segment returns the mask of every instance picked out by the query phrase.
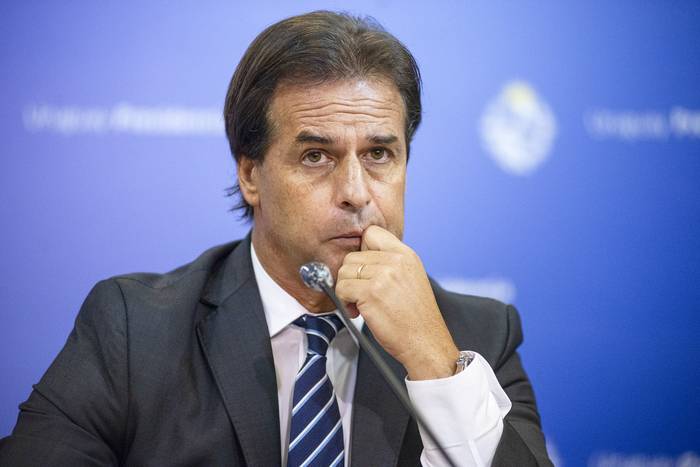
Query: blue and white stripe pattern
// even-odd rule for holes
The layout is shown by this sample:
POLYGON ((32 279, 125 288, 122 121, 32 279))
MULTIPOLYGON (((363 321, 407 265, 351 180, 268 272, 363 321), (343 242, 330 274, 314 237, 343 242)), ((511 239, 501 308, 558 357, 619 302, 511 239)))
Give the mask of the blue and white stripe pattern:
POLYGON ((326 371, 326 352, 331 341, 344 325, 336 315, 317 316, 306 314, 293 323, 304 328, 307 336, 308 346, 306 359, 297 376, 295 382, 287 465, 289 467, 324 466, 344 466, 344 446, 342 425, 335 393, 326 371))

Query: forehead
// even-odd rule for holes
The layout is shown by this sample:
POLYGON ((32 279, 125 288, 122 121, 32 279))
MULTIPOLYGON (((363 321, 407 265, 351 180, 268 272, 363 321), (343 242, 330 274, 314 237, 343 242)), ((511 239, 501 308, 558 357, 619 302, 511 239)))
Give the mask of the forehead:
POLYGON ((303 131, 320 130, 330 134, 337 134, 351 127, 357 131, 364 132, 368 131, 373 132, 379 131, 403 135, 405 122, 405 107, 399 91, 393 83, 381 80, 366 80, 362 79, 327 83, 316 85, 280 85, 274 94, 269 113, 274 127, 278 130, 297 134, 303 131))

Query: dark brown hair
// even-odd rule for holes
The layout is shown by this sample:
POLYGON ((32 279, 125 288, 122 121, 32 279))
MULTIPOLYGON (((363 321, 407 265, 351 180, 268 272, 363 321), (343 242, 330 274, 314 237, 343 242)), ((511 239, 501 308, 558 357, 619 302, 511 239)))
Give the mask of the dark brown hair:
MULTIPOLYGON (((257 36, 248 48, 237 67, 229 85, 224 108, 225 128, 231 151, 237 162, 242 156, 261 163, 268 148, 271 131, 268 113, 275 90, 279 84, 317 84, 348 79, 379 78, 387 79, 395 84, 403 100, 406 112, 405 135, 407 148, 421 121, 421 86, 420 73, 414 58, 405 46, 387 31, 373 18, 326 11, 318 11, 288 18, 270 26, 257 36)), ((242 218, 252 219, 252 207, 244 200, 237 182, 229 191, 230 195, 240 195, 238 204, 232 208, 243 210, 242 218)))

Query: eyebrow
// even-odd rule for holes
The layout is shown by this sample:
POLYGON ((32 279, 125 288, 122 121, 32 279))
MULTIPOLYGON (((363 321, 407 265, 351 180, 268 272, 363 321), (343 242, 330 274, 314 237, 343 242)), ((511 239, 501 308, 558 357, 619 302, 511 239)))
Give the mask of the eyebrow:
POLYGON ((324 145, 330 145, 334 143, 334 139, 330 137, 314 134, 304 130, 299 133, 296 137, 296 142, 301 143, 314 143, 324 145))
MULTIPOLYGON (((337 141, 332 137, 315 134, 305 130, 302 130, 296 137, 296 142, 301 143, 314 143, 324 145, 329 145, 333 144, 337 141)), ((388 135, 372 135, 367 138, 372 144, 384 145, 388 145, 398 142, 398 137, 390 134, 388 135)))
POLYGON ((394 135, 371 135, 368 139, 371 143, 381 145, 389 145, 398 142, 398 137, 394 135))

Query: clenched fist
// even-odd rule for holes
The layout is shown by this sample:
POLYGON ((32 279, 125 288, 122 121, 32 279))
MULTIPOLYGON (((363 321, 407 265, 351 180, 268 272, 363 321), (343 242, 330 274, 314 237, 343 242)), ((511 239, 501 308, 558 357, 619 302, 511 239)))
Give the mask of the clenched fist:
POLYGON ((382 347, 405 367, 410 380, 436 379, 453 375, 455 371, 455 363, 459 353, 442 317, 421 261, 415 252, 388 231, 378 226, 370 226, 362 234, 361 251, 348 253, 339 270, 335 291, 340 300, 355 306, 382 347))

